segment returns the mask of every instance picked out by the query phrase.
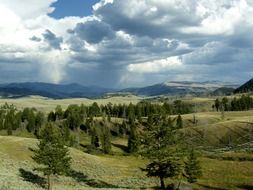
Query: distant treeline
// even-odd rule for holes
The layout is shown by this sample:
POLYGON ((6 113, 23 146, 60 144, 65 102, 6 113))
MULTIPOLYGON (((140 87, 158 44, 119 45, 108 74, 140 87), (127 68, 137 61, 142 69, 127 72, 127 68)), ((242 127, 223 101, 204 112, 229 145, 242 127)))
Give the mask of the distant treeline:
POLYGON ((229 99, 226 97, 221 98, 223 99, 219 99, 217 98, 214 103, 213 108, 217 110, 215 111, 245 111, 250 109, 253 108, 253 98, 248 95, 242 95, 242 96, 238 98, 234 97, 233 99, 229 99))
POLYGON ((26 108, 22 110, 18 111, 15 106, 11 105, 8 105, 7 103, 0 107, 0 130, 7 130, 8 135, 12 135, 12 131, 20 128, 27 129, 28 132, 32 132, 36 135, 38 135, 39 129, 41 128, 45 121, 45 117, 44 113, 36 110, 37 109, 31 108, 26 108))
POLYGON ((134 118, 148 117, 149 115, 158 114, 174 115, 191 113, 193 110, 193 105, 185 103, 179 100, 177 100, 170 104, 166 102, 162 104, 155 104, 148 101, 141 101, 135 105, 131 103, 129 105, 123 104, 115 104, 109 103, 106 105, 98 105, 95 101, 91 106, 79 105, 81 106, 75 105, 70 105, 63 113, 62 108, 58 107, 53 111, 49 113, 48 118, 49 121, 54 121, 58 119, 66 119, 73 110, 77 113, 81 115, 81 117, 99 117, 106 116, 119 118, 123 118, 136 117, 134 118))
MULTIPOLYGON (((109 103, 106 105, 98 105, 95 101, 91 106, 79 105, 69 105, 67 109, 63 110, 59 105, 52 111, 48 115, 34 108, 25 108, 22 110, 18 110, 15 106, 11 105, 5 104, 0 107, 0 130, 7 130, 8 135, 12 135, 13 130, 20 129, 24 129, 38 137, 40 129, 43 125, 48 122, 52 122, 56 124, 64 129, 66 133, 70 133, 66 130, 70 130, 74 131, 78 129, 83 130, 87 132, 91 127, 93 125, 104 125, 95 121, 94 122, 94 118, 103 118, 104 121, 106 117, 107 122, 111 122, 111 117, 124 119, 123 121, 135 120, 141 122, 143 118, 153 115, 176 115, 185 114, 189 113, 193 111, 193 105, 185 103, 179 100, 177 100, 172 103, 168 103, 166 102, 158 104, 152 103, 149 101, 142 101, 136 104, 129 103, 129 105, 123 104, 115 104, 109 103)), ((123 135, 129 132, 124 121, 122 125, 120 124, 112 124, 110 128, 114 134, 119 135, 123 135)))
POLYGON ((143 101, 136 104, 135 105, 131 103, 128 105, 123 104, 114 105, 110 103, 106 105, 98 105, 95 101, 91 106, 79 105, 69 105, 66 110, 62 110, 61 106, 57 106, 53 111, 46 115, 42 112, 34 108, 25 108, 22 110, 18 110, 15 106, 6 104, 0 107, 0 130, 6 130, 8 135, 12 135, 14 131, 18 129, 27 131, 39 138, 41 129, 48 123, 51 123, 60 130, 65 140, 65 144, 69 146, 79 146, 80 142, 79 137, 80 132, 82 131, 91 137, 91 150, 97 150, 98 146, 105 153, 110 153, 110 136, 129 137, 129 152, 134 152, 137 140, 137 136, 138 126, 146 126, 149 119, 155 115, 161 115, 165 116, 174 115, 179 115, 176 121, 177 128, 182 128, 182 119, 180 115, 192 112, 193 106, 190 104, 185 103, 179 100, 177 100, 170 104, 166 102, 159 104, 152 103, 148 101, 143 101), (111 121, 111 117, 118 118, 119 121, 111 121))

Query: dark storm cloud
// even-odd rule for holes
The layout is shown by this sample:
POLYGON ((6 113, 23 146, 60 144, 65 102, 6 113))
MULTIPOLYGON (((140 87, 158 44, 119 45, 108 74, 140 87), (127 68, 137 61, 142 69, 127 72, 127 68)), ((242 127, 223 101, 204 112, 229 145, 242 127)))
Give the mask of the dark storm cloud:
POLYGON ((90 21, 83 23, 78 23, 75 28, 75 29, 71 31, 71 30, 68 32, 75 34, 80 38, 87 41, 89 43, 98 43, 102 41, 104 39, 112 39, 114 36, 114 32, 109 25, 103 22, 95 20, 91 21, 90 21))
MULTIPOLYGON (((199 23, 199 18, 192 14, 191 13, 196 6, 187 7, 191 9, 188 10, 183 7, 176 9, 170 6, 161 4, 159 0, 157 3, 150 1, 133 1, 117 0, 112 3, 113 4, 109 3, 101 7, 94 11, 94 14, 101 18, 105 22, 110 24, 114 30, 123 30, 130 34, 141 36, 149 36, 153 38, 169 37, 173 37, 177 36, 178 31, 181 27, 190 26, 197 26, 199 23)), ((191 4, 195 4, 194 0, 191 4)))
POLYGON ((52 48, 57 49, 61 49, 61 43, 63 42, 63 38, 61 37, 57 37, 54 33, 47 29, 42 35, 43 35, 44 39, 49 45, 52 48))

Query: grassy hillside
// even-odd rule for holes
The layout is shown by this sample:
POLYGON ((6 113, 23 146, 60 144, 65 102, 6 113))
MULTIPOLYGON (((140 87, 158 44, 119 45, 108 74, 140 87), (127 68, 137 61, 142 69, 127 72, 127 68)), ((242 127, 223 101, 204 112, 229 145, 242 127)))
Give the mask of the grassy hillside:
POLYGON ((191 114, 183 115, 184 130, 188 137, 189 135, 193 143, 194 144, 219 147, 230 146, 241 144, 250 141, 251 136, 253 137, 253 121, 253 111, 245 111, 241 112, 225 112, 223 120, 221 112, 206 112, 191 114), (194 123, 194 116, 196 121, 194 123))
POLYGON ((91 99, 81 98, 61 99, 51 99, 43 97, 37 96, 26 97, 20 98, 10 99, 12 98, 0 98, 0 105, 5 104, 3 103, 14 104, 17 108, 22 109, 28 107, 34 107, 39 110, 41 111, 48 112, 54 110, 57 105, 61 105, 62 108, 65 109, 71 104, 75 104, 82 105, 80 104, 88 105, 93 104, 91 103, 96 102, 100 105, 101 104, 106 104, 110 102, 113 104, 128 104, 132 102, 134 104, 138 102, 143 99, 140 97, 134 96, 130 95, 132 96, 118 97, 110 97, 102 99, 91 99))
MULTIPOLYGON (((157 179, 153 179, 147 178, 140 168, 144 166, 146 162, 145 160, 131 156, 98 156, 90 155, 75 149, 70 149, 70 154, 73 159, 72 166, 73 170, 69 177, 55 177, 54 182, 54 190, 62 190, 66 189, 71 190, 102 189, 154 189, 151 187, 159 185, 157 179)), ((31 153, 28 148, 30 147, 34 147, 36 143, 35 139, 15 137, 6 137, 0 136, 0 185, 0 189, 17 190, 21 189, 32 190, 42 190, 45 183, 43 176, 39 173, 32 170, 35 164, 30 157, 31 153)), ((194 189, 251 189, 253 186, 253 161, 229 161, 203 157, 201 159, 201 164, 203 168, 203 177, 194 185, 194 189)), ((234 158, 238 153, 234 153, 234 158)))
MULTIPOLYGON (((70 154, 73 159, 72 166, 73 171, 69 177, 63 177, 55 178, 54 189, 58 190, 67 189, 94 189, 102 187, 108 189, 119 189, 123 188, 132 189, 140 187, 151 187, 157 185, 154 180, 146 178, 139 168, 144 166, 145 162, 144 160, 133 157, 123 156, 119 157, 115 156, 96 156, 87 154, 75 149, 70 149, 70 154)), ((35 146, 36 140, 28 138, 12 137, 4 137, 0 136, 0 164, 1 168, 0 173, 0 189, 16 189, 14 190, 23 189, 30 190, 39 189, 43 189, 41 186, 45 183, 42 175, 34 171, 33 168, 35 165, 31 158, 31 153, 28 148, 35 146)))

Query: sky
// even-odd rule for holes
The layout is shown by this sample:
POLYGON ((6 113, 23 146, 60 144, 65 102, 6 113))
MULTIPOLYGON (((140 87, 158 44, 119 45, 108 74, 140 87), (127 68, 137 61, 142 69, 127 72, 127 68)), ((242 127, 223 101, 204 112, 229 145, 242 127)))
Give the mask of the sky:
POLYGON ((217 80, 238 83, 242 83, 253 77, 253 0, 247 0, 117 0, 13 0, 0 0, 0 83, 23 82, 78 83, 86 86, 91 85, 113 88, 119 88, 143 86, 169 81, 208 81, 217 80))

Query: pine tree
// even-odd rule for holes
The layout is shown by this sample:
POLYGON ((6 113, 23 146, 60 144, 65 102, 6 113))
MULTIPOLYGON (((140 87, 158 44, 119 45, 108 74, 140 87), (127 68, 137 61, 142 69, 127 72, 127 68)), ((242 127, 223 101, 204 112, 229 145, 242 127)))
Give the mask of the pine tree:
POLYGON ((91 146, 94 148, 98 148, 99 146, 99 139, 96 129, 93 127, 91 131, 91 146))
POLYGON ((110 130, 107 124, 108 123, 103 123, 101 124, 100 135, 100 140, 103 152, 106 154, 112 153, 111 152, 111 143, 110 139, 111 137, 110 130))
POLYGON ((193 149, 192 149, 190 153, 187 158, 187 161, 185 163, 185 169, 186 177, 189 183, 195 183, 197 180, 202 174, 201 170, 200 163, 197 159, 196 153, 195 153, 193 149))
POLYGON ((57 105, 55 109, 55 116, 56 120, 60 120, 63 119, 64 115, 64 113, 60 105, 57 105))
POLYGON ((159 177, 160 179, 161 188, 165 190, 165 181, 164 183, 165 178, 178 176, 181 171, 181 166, 180 162, 182 158, 182 156, 179 145, 180 145, 179 141, 180 137, 171 119, 167 119, 165 116, 161 116, 157 115, 152 117, 148 119, 149 122, 143 140, 144 145, 143 148, 143 155, 149 159, 150 161, 145 170, 148 177, 159 177))
POLYGON ((131 123, 133 124, 130 124, 130 132, 128 140, 128 152, 130 153, 134 153, 138 151, 139 145, 139 141, 137 133, 137 131, 135 123, 131 123))
POLYGON ((183 127, 183 121, 181 115, 178 115, 177 119, 176 120, 176 125, 178 129, 184 128, 183 127))
POLYGON ((10 107, 9 111, 8 109, 6 114, 5 117, 4 124, 4 128, 7 129, 7 133, 8 135, 12 135, 12 131, 15 127, 16 122, 15 113, 15 109, 10 107))
POLYGON ((219 111, 220 109, 221 103, 219 99, 218 98, 215 100, 215 104, 214 105, 216 109, 216 111, 219 111))
POLYGON ((39 135, 40 128, 41 128, 44 123, 45 119, 45 116, 43 112, 37 112, 36 116, 35 117, 35 129, 34 133, 37 138, 39 135))
POLYGON ((52 175, 62 175, 67 174, 70 169, 70 165, 71 159, 68 154, 68 149, 64 146, 64 142, 62 137, 57 129, 53 127, 54 126, 50 123, 49 122, 41 132, 41 137, 40 141, 38 145, 38 149, 33 150, 34 154, 34 156, 32 156, 32 159, 41 166, 35 169, 42 172, 46 177, 47 175, 48 186, 47 190, 52 190, 52 178, 51 180, 52 175))

